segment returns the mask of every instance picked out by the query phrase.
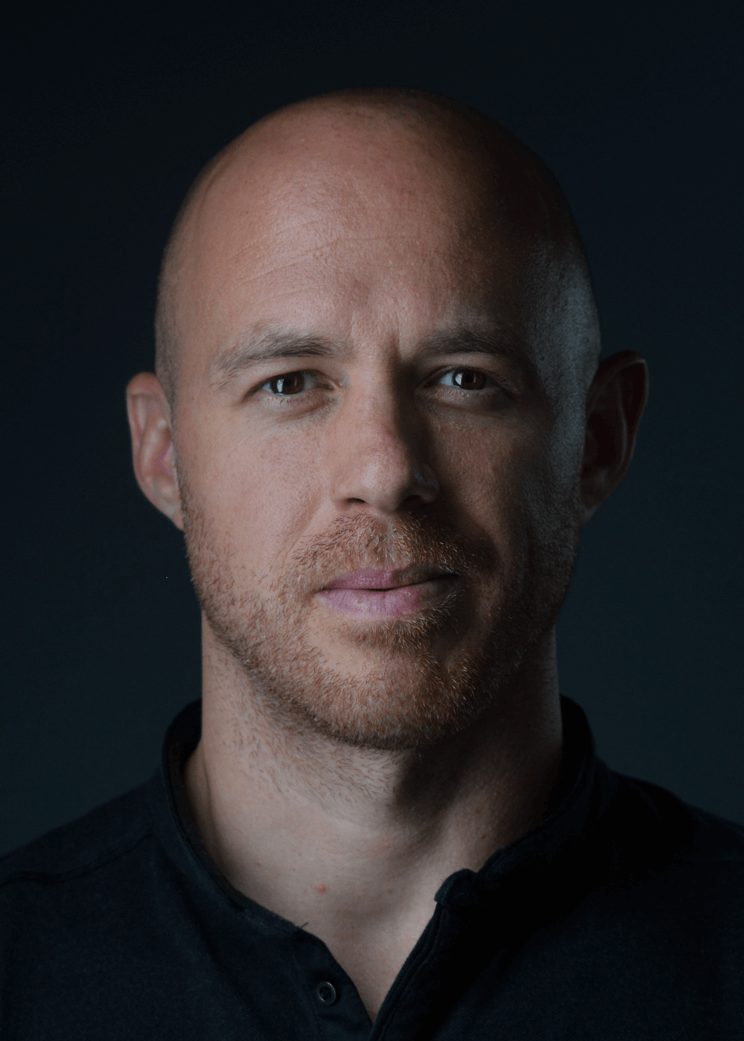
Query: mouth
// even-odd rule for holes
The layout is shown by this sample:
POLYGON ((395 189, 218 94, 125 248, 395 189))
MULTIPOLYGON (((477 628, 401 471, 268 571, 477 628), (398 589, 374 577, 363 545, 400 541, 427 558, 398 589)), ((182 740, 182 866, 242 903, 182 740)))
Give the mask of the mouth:
POLYGON ((451 593, 459 576, 455 573, 434 567, 413 566, 401 569, 381 570, 364 569, 338 576, 321 589, 317 594, 327 607, 342 614, 371 619, 394 618, 412 614, 438 605, 451 593))
POLYGON ((325 586, 323 590, 347 589, 354 590, 383 591, 417 585, 443 578, 455 578, 454 573, 440 568, 421 566, 412 566, 407 568, 385 570, 363 569, 336 577, 325 586))

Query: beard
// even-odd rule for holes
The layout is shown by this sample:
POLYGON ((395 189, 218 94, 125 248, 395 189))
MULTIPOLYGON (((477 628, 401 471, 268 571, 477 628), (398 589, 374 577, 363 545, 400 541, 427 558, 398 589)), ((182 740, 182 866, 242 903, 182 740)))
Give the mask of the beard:
POLYGON ((229 535, 220 531, 179 474, 187 553, 196 595, 211 632, 245 678, 241 713, 263 711, 282 728, 301 734, 310 733, 345 745, 380 750, 423 748, 465 728, 499 700, 505 701, 527 658, 552 628, 566 594, 575 562, 580 524, 577 491, 557 503, 554 494, 546 497, 539 524, 524 515, 511 568, 505 569, 491 540, 466 535, 430 516, 403 513, 386 522, 366 515, 340 517, 321 535, 299 542, 281 573, 247 571, 229 535), (368 626, 328 613, 312 597, 335 576, 364 568, 391 569, 416 565, 430 567, 458 575, 449 594, 425 609, 368 626))

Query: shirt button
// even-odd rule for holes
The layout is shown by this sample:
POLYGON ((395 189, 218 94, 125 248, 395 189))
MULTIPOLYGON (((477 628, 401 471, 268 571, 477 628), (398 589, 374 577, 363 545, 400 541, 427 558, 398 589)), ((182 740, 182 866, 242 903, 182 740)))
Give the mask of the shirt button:
POLYGON ((336 989, 330 981, 322 981, 317 986, 315 990, 316 995, 321 1004, 328 1006, 333 1004, 337 999, 337 993, 336 989))

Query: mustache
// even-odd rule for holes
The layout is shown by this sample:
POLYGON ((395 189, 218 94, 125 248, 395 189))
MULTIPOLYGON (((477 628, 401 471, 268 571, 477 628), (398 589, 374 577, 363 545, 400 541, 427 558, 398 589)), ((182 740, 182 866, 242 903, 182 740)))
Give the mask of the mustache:
POLYGON ((498 560, 493 545, 484 538, 468 535, 439 520, 408 515, 387 522, 377 518, 346 516, 337 518, 329 528, 319 535, 302 539, 289 559, 289 571, 294 586, 302 592, 318 590, 339 575, 365 569, 401 569, 414 566, 450 572, 465 577, 495 570, 498 560))

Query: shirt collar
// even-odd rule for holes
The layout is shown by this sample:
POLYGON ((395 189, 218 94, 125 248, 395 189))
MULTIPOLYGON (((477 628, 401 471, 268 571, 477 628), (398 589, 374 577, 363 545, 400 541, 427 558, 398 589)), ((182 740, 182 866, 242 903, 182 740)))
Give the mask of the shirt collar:
MULTIPOLYGON (((610 799, 614 784, 614 775, 596 755, 593 737, 585 714, 578 704, 562 695, 563 746, 560 772, 542 822, 515 842, 496 851, 477 873, 467 868, 448 876, 435 896, 438 903, 463 911, 481 908, 485 902, 503 898, 517 888, 522 892, 531 880, 544 890, 546 879, 565 878, 564 866, 571 864, 571 875, 575 880, 588 865, 592 834, 610 799)), ((201 738, 201 700, 195 700, 179 712, 164 736, 160 769, 153 776, 148 787, 149 804, 158 835, 169 856, 209 899, 229 903, 233 908, 252 913, 275 925, 293 926, 254 903, 230 884, 204 849, 191 815, 183 779, 183 766, 201 738)))
POLYGON ((561 706, 563 729, 562 759, 560 771, 542 822, 513 843, 494 852, 478 872, 462 869, 446 879, 435 897, 439 903, 462 910, 476 909, 496 899, 500 901, 516 899, 518 894, 529 893, 532 900, 540 892, 549 900, 554 900, 556 885, 575 887, 583 885, 583 878, 595 868, 600 846, 597 842, 599 824, 611 799, 617 776, 597 757, 592 733, 586 715, 578 704, 562 695, 561 706))

